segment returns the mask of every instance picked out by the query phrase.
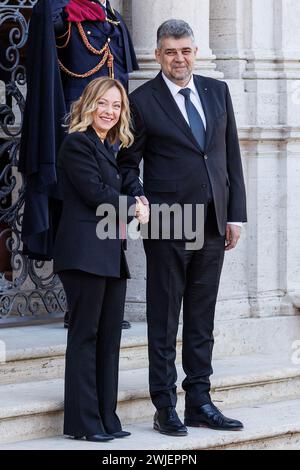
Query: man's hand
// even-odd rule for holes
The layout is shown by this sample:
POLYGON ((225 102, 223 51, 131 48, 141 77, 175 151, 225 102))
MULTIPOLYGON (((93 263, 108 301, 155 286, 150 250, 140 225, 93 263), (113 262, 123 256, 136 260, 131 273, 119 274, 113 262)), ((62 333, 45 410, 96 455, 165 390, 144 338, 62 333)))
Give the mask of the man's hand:
POLYGON ((138 197, 137 195, 136 200, 136 211, 135 216, 139 222, 143 225, 143 224, 147 224, 149 221, 149 212, 150 214, 149 208, 149 204, 146 198, 144 196, 138 197), (147 204, 144 203, 142 199, 142 198, 146 201, 147 201, 147 204))
POLYGON ((233 224, 227 224, 226 231, 226 244, 225 251, 228 251, 236 247, 237 244, 239 240, 241 233, 241 227, 238 226, 233 224))

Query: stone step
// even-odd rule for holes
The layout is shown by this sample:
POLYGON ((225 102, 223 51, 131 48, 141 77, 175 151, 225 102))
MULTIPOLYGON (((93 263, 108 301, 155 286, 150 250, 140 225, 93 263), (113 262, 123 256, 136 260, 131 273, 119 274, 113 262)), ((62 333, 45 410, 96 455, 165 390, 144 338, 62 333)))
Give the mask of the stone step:
MULTIPOLYGON (((288 357, 251 356, 231 358, 213 361, 215 373, 212 378, 212 396, 215 403, 226 408, 259 404, 274 401, 300 398, 300 366, 292 365, 288 357)), ((8 442, 57 435, 62 432, 63 412, 63 380, 59 379, 13 384, 0 385, 0 442, 8 442)), ((148 388, 148 369, 137 369, 135 370, 124 370, 120 372, 120 382, 118 412, 124 425, 146 420, 151 421, 154 409, 149 399, 148 388)), ((180 387, 178 387, 178 412, 182 413, 184 406, 184 396, 180 387)), ((178 366, 178 385, 183 377, 183 370, 178 366)))
MULTIPOLYGON (((52 324, 0 329, 0 383, 19 383, 32 380, 64 378, 65 355, 67 335, 67 330, 63 328, 62 323, 54 323, 52 324)), ((147 366, 147 336, 145 323, 133 323, 129 330, 123 330, 120 357, 120 370, 135 369, 147 366)))
POLYGON ((124 439, 116 439, 107 443, 93 443, 85 441, 76 441, 60 435, 41 439, 36 439, 0 445, 0 450, 96 450, 111 451, 112 455, 114 451, 123 450, 159 450, 163 451, 190 450, 274 450, 300 450, 300 399, 283 401, 252 406, 245 406, 238 409, 227 409, 223 412, 228 416, 241 420, 244 424, 244 430, 238 432, 218 431, 205 428, 190 428, 187 437, 173 437, 160 434, 152 429, 152 424, 150 420, 142 423, 126 425, 126 430, 131 431, 133 435, 124 439))
MULTIPOLYGON (((0 329, 0 383, 14 383, 33 380, 63 378, 64 370, 64 359, 67 331, 63 328, 61 322, 48 325, 41 325, 0 329)), ((218 359, 258 354, 268 354, 278 356, 282 355, 286 356, 295 353, 293 346, 299 338, 300 324, 300 316, 296 317, 282 317, 239 319, 232 321, 216 321, 215 336, 214 358, 218 359)), ((147 336, 145 323, 132 323, 132 329, 122 331, 122 345, 120 355, 120 370, 127 370, 147 367, 147 336)), ((181 326, 178 335, 178 361, 180 361, 181 337, 181 326)))

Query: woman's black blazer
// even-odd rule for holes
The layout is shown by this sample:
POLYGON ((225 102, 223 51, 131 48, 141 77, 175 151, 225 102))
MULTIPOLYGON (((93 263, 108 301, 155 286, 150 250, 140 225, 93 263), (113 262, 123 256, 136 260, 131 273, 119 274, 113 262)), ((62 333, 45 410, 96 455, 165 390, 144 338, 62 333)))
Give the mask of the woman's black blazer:
MULTIPOLYGON (((102 276, 113 277, 120 277, 121 263, 122 258, 126 261, 123 247, 123 243, 118 234, 119 228, 118 213, 122 184, 122 180, 113 151, 106 148, 97 135, 93 128, 89 127, 85 132, 76 132, 68 135, 63 143, 58 156, 59 180, 63 195, 63 209, 56 238, 54 252, 54 273, 65 270, 76 269, 102 276), (116 225, 117 238, 99 239, 96 233, 97 224, 103 217, 96 216, 96 211, 99 205, 108 203, 115 207, 117 216, 116 225)), ((127 196, 126 200, 127 206, 135 205, 135 197, 127 196)), ((126 263, 127 276, 129 277, 129 271, 126 263)))

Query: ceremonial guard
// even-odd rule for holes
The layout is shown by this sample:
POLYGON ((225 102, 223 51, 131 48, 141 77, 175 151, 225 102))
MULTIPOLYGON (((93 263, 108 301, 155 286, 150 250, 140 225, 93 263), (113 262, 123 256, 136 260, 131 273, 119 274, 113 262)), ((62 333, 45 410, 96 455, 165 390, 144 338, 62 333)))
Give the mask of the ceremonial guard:
POLYGON ((107 76, 118 79, 128 91, 128 73, 138 68, 134 51, 130 36, 126 26, 120 14, 114 10, 108 1, 71 0, 63 2, 68 5, 61 9, 61 2, 57 2, 56 8, 52 6, 59 66, 62 72, 62 79, 67 108, 75 100, 80 96, 84 87, 94 78, 101 76, 107 76))

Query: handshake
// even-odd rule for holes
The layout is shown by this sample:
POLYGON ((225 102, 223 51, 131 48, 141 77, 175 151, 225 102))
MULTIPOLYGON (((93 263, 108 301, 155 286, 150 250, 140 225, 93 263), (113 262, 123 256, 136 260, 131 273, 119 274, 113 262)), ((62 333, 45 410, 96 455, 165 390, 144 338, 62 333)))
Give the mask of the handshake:
POLYGON ((149 203, 146 197, 144 196, 139 196, 141 197, 136 196, 136 207, 135 216, 139 222, 143 225, 148 223, 149 221, 150 210, 149 207, 149 203))

